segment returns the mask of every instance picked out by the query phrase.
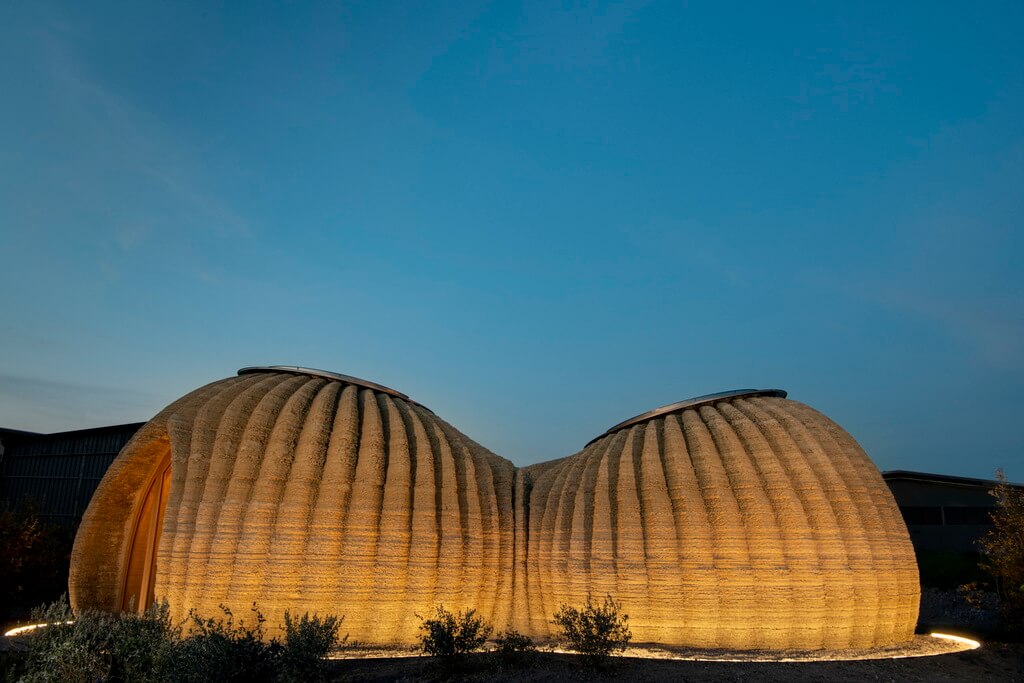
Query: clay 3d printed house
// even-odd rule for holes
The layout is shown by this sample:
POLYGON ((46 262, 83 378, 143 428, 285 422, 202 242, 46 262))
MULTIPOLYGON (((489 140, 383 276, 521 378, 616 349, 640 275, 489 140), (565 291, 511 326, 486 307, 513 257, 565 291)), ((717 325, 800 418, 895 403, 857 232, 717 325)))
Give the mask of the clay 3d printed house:
POLYGON ((166 598, 176 619, 193 609, 215 615, 220 603, 241 611, 256 602, 273 627, 286 609, 345 615, 345 630, 364 643, 410 643, 417 637, 418 617, 440 602, 450 608, 476 608, 499 629, 508 625, 541 640, 552 635, 551 617, 559 606, 609 594, 624 603, 636 642, 741 649, 832 649, 886 646, 910 639, 916 622, 920 590, 915 559, 903 520, 878 471, 852 437, 825 416, 775 390, 728 392, 667 406, 618 425, 571 457, 521 469, 492 453, 401 393, 351 377, 293 367, 249 368, 194 391, 167 407, 142 428, 110 467, 81 522, 72 556, 70 591, 74 608, 126 609, 166 598))

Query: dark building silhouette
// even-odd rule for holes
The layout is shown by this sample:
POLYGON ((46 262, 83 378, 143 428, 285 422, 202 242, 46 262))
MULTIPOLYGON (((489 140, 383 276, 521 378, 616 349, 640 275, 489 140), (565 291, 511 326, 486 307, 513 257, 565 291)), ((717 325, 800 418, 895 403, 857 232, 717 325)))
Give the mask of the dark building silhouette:
POLYGON ((77 526, 83 513, 106 470, 125 444, 144 423, 126 424, 47 434, 0 428, 0 505, 11 507, 31 506, 43 521, 73 531, 77 526))
POLYGON ((985 583, 992 580, 979 566, 980 556, 978 542, 992 527, 990 515, 998 503, 990 493, 999 482, 992 480, 899 470, 884 472, 883 476, 894 496, 907 526, 917 559, 922 585, 940 588, 952 588, 975 581, 985 583))
POLYGON ((990 514, 997 503, 991 492, 998 482, 991 480, 898 470, 882 473, 894 496, 910 532, 911 539, 918 553, 934 551, 973 553, 978 551, 977 541, 992 526, 990 514))

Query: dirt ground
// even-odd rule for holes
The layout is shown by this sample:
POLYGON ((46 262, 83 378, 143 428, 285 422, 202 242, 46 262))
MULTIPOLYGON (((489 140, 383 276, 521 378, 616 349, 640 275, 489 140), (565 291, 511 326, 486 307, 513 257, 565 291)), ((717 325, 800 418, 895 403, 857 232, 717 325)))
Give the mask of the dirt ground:
POLYGON ((445 669, 427 657, 337 660, 331 663, 331 676, 333 681, 436 681, 445 680, 488 681, 497 679, 515 681, 573 681, 596 680, 631 681, 809 681, 849 681, 853 682, 884 681, 936 682, 941 681, 1024 681, 1024 644, 989 643, 977 650, 927 657, 852 661, 798 662, 700 662, 616 657, 606 669, 596 671, 589 668, 577 656, 551 653, 536 653, 527 661, 507 662, 495 653, 473 654, 455 669, 445 669))

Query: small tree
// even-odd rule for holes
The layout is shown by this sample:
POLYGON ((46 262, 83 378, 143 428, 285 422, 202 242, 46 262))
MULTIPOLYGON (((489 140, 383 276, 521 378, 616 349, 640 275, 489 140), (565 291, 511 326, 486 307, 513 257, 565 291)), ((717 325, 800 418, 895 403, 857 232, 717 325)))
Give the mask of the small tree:
POLYGON ((562 636, 569 648, 583 655, 595 666, 603 664, 614 651, 624 651, 632 637, 628 624, 629 615, 621 614, 622 606, 607 595, 601 605, 594 605, 589 594, 583 607, 579 609, 563 604, 554 616, 553 623, 560 627, 562 636))
POLYGON ((1008 626, 1018 630, 1024 628, 1024 489, 1010 485, 1001 469, 996 472, 999 484, 990 492, 997 500, 996 508, 990 513, 993 526, 979 541, 982 557, 981 567, 994 576, 1002 614, 1008 626))
POLYGON ((420 638, 421 648, 429 655, 437 657, 453 657, 463 655, 481 648, 494 629, 471 609, 464 612, 452 613, 439 604, 431 618, 420 617, 422 621, 420 628, 421 634, 420 638))

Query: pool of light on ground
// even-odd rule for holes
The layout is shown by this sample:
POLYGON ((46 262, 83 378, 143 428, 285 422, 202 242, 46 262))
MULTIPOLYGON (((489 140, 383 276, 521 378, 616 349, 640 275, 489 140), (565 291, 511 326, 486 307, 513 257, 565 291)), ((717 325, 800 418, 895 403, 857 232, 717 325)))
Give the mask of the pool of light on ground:
MULTIPOLYGON (((875 660, 933 656, 956 653, 981 647, 979 642, 962 636, 935 632, 935 633, 915 635, 913 639, 901 645, 883 648, 831 651, 738 651, 662 647, 655 645, 641 645, 631 646, 616 656, 651 659, 687 661, 730 662, 807 662, 875 660)), ((422 652, 408 647, 404 648, 353 648, 331 653, 329 659, 364 659, 407 658, 424 656, 422 652)), ((571 651, 557 646, 539 646, 537 651, 564 654, 575 654, 571 651)))

